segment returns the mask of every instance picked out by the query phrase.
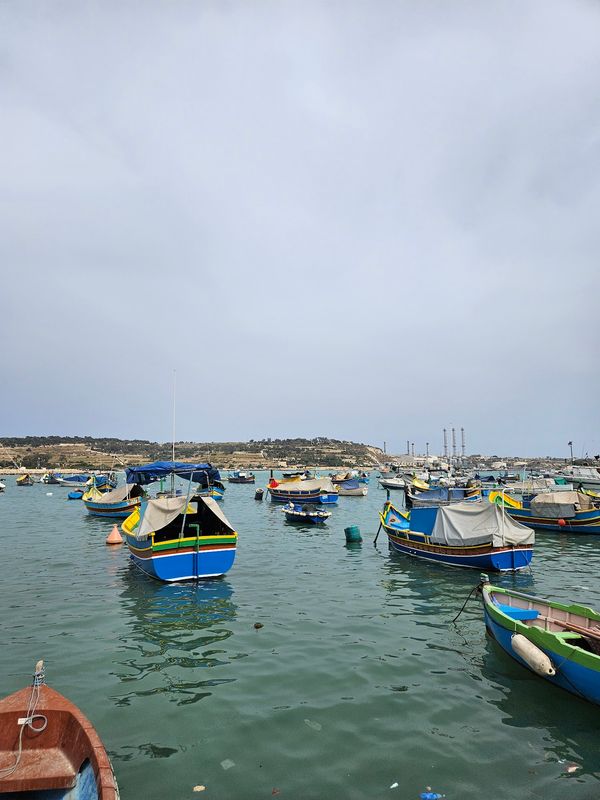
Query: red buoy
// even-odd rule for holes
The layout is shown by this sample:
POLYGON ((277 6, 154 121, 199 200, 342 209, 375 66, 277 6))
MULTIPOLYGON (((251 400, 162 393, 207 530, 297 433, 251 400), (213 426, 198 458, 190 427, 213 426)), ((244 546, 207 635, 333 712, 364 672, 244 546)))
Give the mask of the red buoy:
POLYGON ((123 539, 118 529, 117 525, 114 525, 111 531, 106 539, 106 545, 118 545, 123 543, 123 539))
POLYGON ((561 518, 562 519, 558 519, 558 524, 560 527, 564 527, 566 524, 565 520, 561 518))

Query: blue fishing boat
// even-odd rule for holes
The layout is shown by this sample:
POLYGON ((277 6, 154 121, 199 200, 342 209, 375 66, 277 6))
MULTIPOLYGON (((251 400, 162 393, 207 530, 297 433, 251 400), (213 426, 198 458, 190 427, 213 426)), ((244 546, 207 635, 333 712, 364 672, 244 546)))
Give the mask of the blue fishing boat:
POLYGON ((447 487, 441 486, 419 491, 410 486, 406 486, 406 506, 410 508, 437 507, 460 502, 469 502, 481 500, 481 490, 478 488, 454 487, 447 487))
POLYGON ((329 478, 321 478, 310 480, 293 480, 285 482, 281 482, 271 479, 268 485, 269 496, 272 502, 287 503, 291 502, 302 503, 337 503, 338 494, 333 484, 329 478))
POLYGON ((45 684, 43 661, 38 661, 31 687, 19 690, 0 701, 0 798, 40 800, 118 800, 119 792, 108 755, 93 725, 71 701, 45 684))
POLYGON ((213 498, 198 494, 190 496, 180 496, 143 500, 141 505, 121 524, 133 563, 151 577, 167 582, 173 582, 218 577, 227 573, 234 563, 237 544, 237 534, 213 498))
POLYGON ((166 582, 181 581, 220 576, 226 573, 233 565, 237 543, 237 534, 213 498, 207 494, 219 481, 219 472, 209 464, 190 464, 172 461, 158 462, 125 470, 127 482, 145 485, 171 476, 172 494, 154 499, 143 499, 141 503, 123 523, 122 527, 133 563, 150 576, 166 582), (176 495, 174 488, 175 475, 188 481, 188 495, 176 495), (196 483, 199 488, 191 488, 196 483))
POLYGON ((600 705, 600 614, 588 607, 576 604, 568 605, 535 597, 509 589, 491 586, 486 575, 481 587, 486 629, 508 655, 541 677, 581 698, 600 705))
POLYGON ((534 529, 570 534, 600 534, 600 501, 582 492, 564 491, 540 494, 533 496, 525 496, 519 501, 505 492, 492 491, 489 495, 489 501, 503 508, 514 519, 520 523, 534 529))
POLYGON ((387 535, 390 547, 403 554, 447 565, 492 571, 510 571, 522 569, 530 563, 533 554, 534 532, 517 523, 501 509, 486 502, 472 503, 462 503, 434 508, 413 509, 408 512, 401 511, 387 500, 380 515, 381 524, 387 535))
POLYGON ((307 524, 324 524, 331 515, 331 512, 327 512, 319 509, 315 506, 310 504, 297 504, 291 502, 280 510, 285 514, 287 522, 307 524))
POLYGON ((81 500, 84 493, 83 489, 79 490, 75 490, 68 493, 67 498, 69 500, 81 500))
POLYGON ((82 500, 89 514, 109 518, 118 518, 125 519, 139 506, 146 493, 142 487, 137 484, 127 484, 104 493, 92 488, 82 496, 82 500))

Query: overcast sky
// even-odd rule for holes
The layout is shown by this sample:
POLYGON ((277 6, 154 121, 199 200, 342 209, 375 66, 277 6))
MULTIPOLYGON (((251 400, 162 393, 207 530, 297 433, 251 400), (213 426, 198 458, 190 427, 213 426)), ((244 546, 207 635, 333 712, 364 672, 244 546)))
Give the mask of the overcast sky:
POLYGON ((85 434, 169 440, 173 369, 177 370, 177 438, 197 441, 322 435, 380 444, 401 453, 407 439, 440 452, 443 427, 465 426, 468 452, 566 455, 572 439, 576 454, 600 452, 599 404, 600 376, 600 3, 574 0, 332 2, 226 2, 101 2, 0 2, 0 343, 2 348, 0 435, 85 434))

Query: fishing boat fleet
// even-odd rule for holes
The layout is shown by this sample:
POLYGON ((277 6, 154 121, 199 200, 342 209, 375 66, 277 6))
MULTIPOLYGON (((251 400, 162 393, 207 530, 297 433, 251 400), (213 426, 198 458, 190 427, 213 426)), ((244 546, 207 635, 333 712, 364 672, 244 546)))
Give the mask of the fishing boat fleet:
MULTIPOLYGON (((477 589, 483 605, 485 629, 507 654, 539 676, 585 700, 600 705, 600 614, 585 606, 555 602, 491 584, 486 573, 517 571, 530 567, 533 558, 536 533, 569 535, 600 534, 600 497, 595 474, 577 475, 573 472, 551 478, 507 481, 471 476, 396 473, 380 475, 379 484, 386 493, 375 541, 384 530, 391 553, 449 567, 475 569, 483 573, 477 589)), ((190 464, 171 460, 126 468, 124 485, 118 485, 115 474, 44 475, 39 482, 73 490, 89 515, 118 522, 133 564, 146 575, 164 583, 219 578, 231 570, 237 554, 238 533, 219 506, 226 493, 218 470, 209 463, 190 464)), ((88 719, 66 699, 45 685, 43 665, 37 664, 32 686, 0 701, 0 796, 15 797, 21 793, 50 792, 56 798, 118 798, 118 789, 106 751, 88 719)), ((253 496, 279 505, 287 523, 322 527, 330 521, 339 497, 366 497, 370 476, 354 469, 322 477, 304 469, 276 478, 272 471, 266 489, 258 488, 253 496)), ((256 476, 250 472, 235 469, 226 476, 229 484, 255 484, 256 476)), ((37 480, 25 472, 16 478, 16 486, 33 486, 37 480)))

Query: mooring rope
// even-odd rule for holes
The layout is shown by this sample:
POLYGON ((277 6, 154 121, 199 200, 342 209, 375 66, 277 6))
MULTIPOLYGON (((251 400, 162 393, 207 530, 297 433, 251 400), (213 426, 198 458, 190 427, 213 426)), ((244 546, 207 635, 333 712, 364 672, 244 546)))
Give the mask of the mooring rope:
POLYGON ((20 728, 17 753, 15 759, 14 764, 8 767, 0 768, 0 778, 3 779, 13 774, 19 766, 22 754, 22 741, 25 728, 29 727, 32 732, 37 733, 43 732, 47 728, 48 721, 45 715, 35 713, 40 695, 40 687, 44 684, 45 678, 45 673, 42 661, 38 663, 33 678, 33 682, 26 716, 18 719, 18 723, 20 728), (37 727, 33 724, 36 719, 43 720, 41 726, 37 727))

